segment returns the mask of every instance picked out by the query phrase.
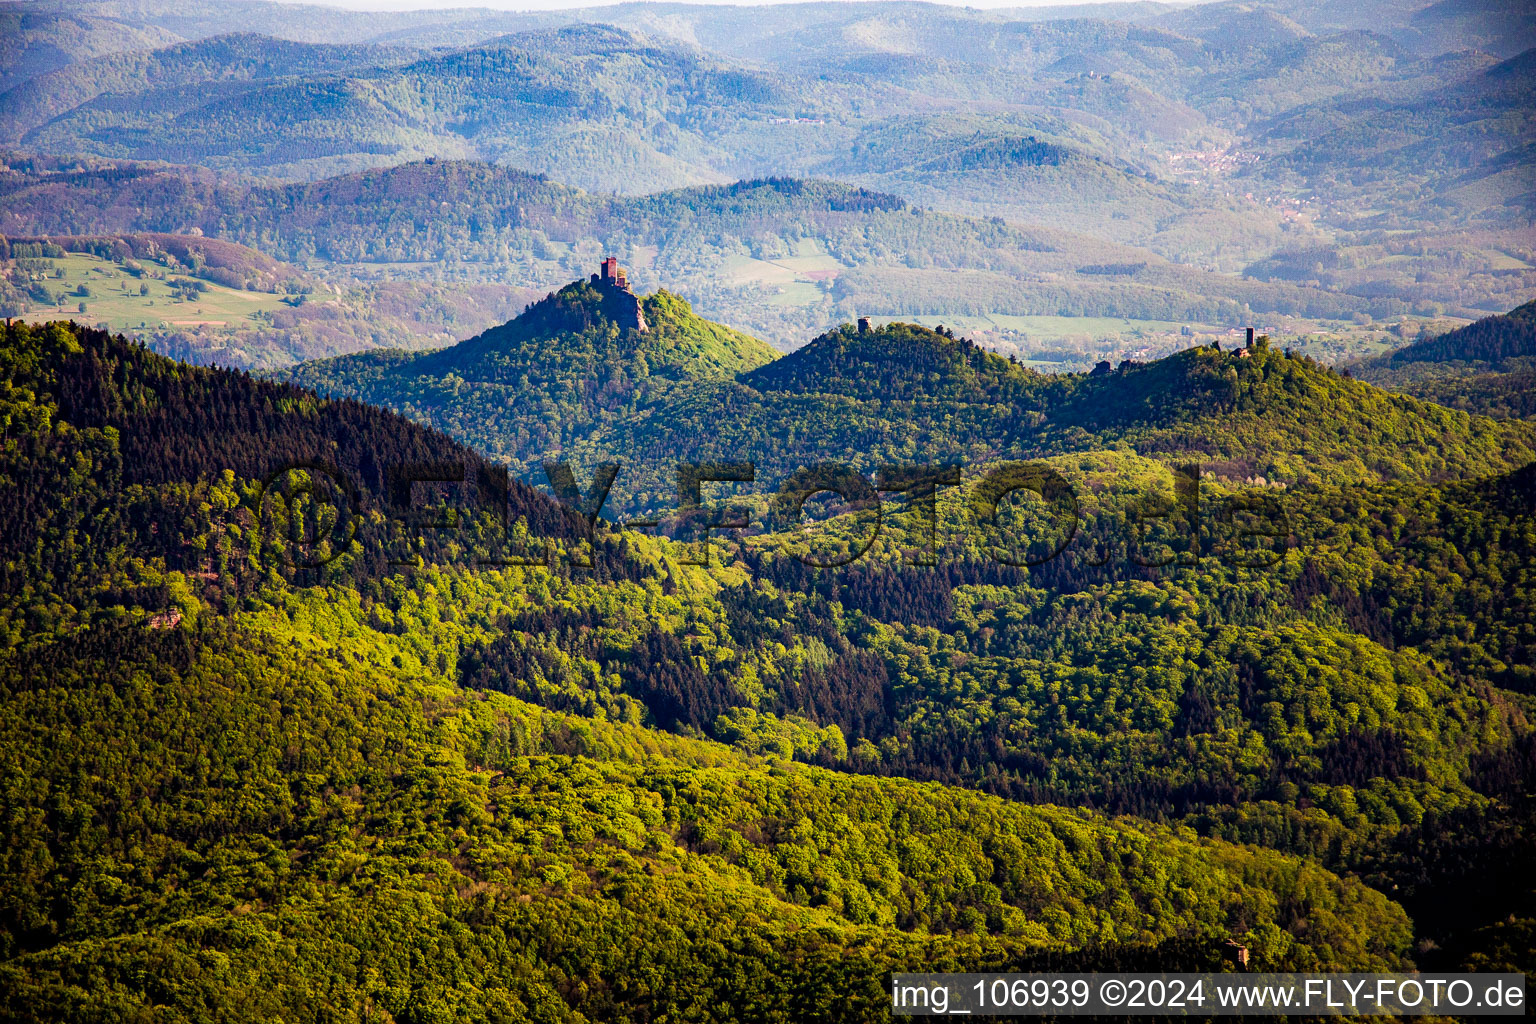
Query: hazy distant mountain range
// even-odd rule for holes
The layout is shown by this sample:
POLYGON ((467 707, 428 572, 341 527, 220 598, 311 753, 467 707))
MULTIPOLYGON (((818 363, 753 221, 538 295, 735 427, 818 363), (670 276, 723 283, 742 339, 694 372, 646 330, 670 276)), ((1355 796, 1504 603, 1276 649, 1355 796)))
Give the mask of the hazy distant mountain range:
MULTIPOLYGON (((0 73, 0 143, 10 147, 0 231, 34 235, 196 230, 243 243, 332 279, 450 277, 469 282, 554 288, 606 250, 619 253, 643 285, 684 293, 705 312, 786 348, 853 314, 957 318, 988 346, 1022 356, 1073 360, 1172 350, 1184 325, 1203 331, 1259 318, 1273 331, 1330 358, 1379 350, 1393 338, 1370 327, 1404 316, 1474 318, 1518 306, 1536 293, 1533 61, 1536 21, 1523 4, 1485 0, 1354 3, 1233 1, 1187 6, 1138 3, 990 12, 927 4, 806 3, 762 8, 636 4, 562 12, 455 11, 370 14, 278 4, 121 2, 14 5, 0 73)), ((293 357, 327 354, 305 343, 293 357)))
POLYGON ((900 190, 921 202, 1032 220, 1073 218, 1089 229, 1209 255, 1159 221, 1219 213, 1248 248, 1288 243, 1265 199, 1278 194, 1359 214, 1382 200, 1453 199, 1454 219, 1530 207, 1530 176, 1502 175, 1512 155, 1531 142, 1528 66, 1514 59, 1536 40, 1536 23, 1521 4, 1282 4, 1213 3, 1187 9, 1135 4, 1016 14, 917 4, 795 4, 771 10, 633 4, 568 13, 369 15, 264 3, 23 5, 34 37, 48 26, 74 51, 48 61, 25 36, 13 41, 3 74, 16 85, 0 97, 0 139, 33 150, 203 164, 308 179, 427 156, 477 158, 546 173, 584 189, 634 192, 771 174, 827 177, 900 190), (1149 203, 1159 210, 1154 223, 1113 224, 1116 215, 1149 203), (1447 160, 1422 160, 1425 145, 1459 154, 1447 160), (1393 153, 1391 182, 1369 174, 1393 153), (1332 187, 1324 200, 1312 198, 1323 175, 1332 187), (151 50, 169 32, 188 40, 151 50))

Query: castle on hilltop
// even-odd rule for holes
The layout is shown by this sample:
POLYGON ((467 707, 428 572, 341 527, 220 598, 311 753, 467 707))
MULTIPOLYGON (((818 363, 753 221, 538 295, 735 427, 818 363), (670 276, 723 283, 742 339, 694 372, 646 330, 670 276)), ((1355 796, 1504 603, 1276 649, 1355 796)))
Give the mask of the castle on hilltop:
POLYGON ((616 257, 609 256, 600 263, 600 273, 592 275, 592 284, 602 283, 612 285, 622 290, 629 290, 626 274, 624 270, 618 266, 616 257))
POLYGON ((591 275, 590 282, 603 296, 604 311, 621 326, 643 333, 648 329, 639 298, 631 291, 625 271, 619 267, 616 257, 610 256, 602 260, 599 272, 591 275))

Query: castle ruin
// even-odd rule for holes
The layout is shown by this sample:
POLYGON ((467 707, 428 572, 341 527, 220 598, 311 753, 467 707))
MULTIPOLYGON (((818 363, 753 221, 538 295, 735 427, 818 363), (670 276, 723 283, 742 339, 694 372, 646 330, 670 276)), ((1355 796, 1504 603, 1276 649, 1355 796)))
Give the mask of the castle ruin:
POLYGON ((591 275, 590 282, 602 295, 604 312, 619 325, 643 333, 648 330, 640 300, 631 290, 624 270, 620 268, 616 257, 608 256, 601 261, 599 272, 591 275))

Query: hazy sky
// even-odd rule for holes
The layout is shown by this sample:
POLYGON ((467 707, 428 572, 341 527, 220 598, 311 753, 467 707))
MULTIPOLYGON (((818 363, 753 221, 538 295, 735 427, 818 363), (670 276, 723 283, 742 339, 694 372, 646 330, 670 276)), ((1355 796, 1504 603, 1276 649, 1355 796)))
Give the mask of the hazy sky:
MULTIPOLYGON (((606 6, 613 0, 279 0, 283 2, 320 4, 357 10, 387 10, 391 11, 463 8, 486 8, 500 10, 548 10, 606 6)), ((1081 5, 1083 0, 959 0, 930 0, 936 2, 975 8, 1012 8, 1081 5)), ((764 3, 802 2, 800 0, 677 0, 692 3, 727 3, 746 6, 764 3)), ((898 2, 898 0, 864 0, 864 2, 898 2)), ((1124 0, 1092 0, 1092 2, 1124 2, 1124 0)))

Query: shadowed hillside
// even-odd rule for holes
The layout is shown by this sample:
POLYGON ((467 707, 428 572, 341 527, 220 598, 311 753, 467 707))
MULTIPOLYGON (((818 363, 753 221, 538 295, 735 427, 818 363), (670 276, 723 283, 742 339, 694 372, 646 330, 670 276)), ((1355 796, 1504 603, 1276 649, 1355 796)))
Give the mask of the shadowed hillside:
POLYGON ((1529 418, 1536 414, 1536 303, 1528 303, 1504 315, 1490 317, 1442 335, 1417 341, 1389 354, 1352 365, 1350 369, 1360 378, 1441 404, 1496 417, 1529 418))

